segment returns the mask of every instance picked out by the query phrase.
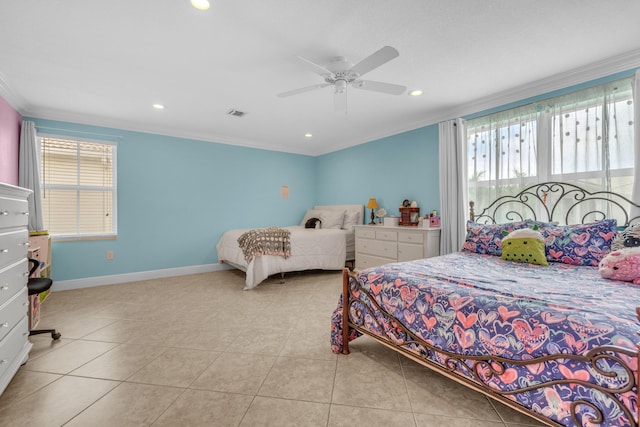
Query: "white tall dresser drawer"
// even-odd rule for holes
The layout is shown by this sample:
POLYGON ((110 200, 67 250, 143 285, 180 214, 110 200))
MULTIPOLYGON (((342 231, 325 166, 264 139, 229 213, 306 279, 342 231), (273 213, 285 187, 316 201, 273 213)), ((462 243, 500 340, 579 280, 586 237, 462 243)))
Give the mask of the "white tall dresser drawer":
POLYGON ((26 226, 28 223, 28 202, 24 199, 18 199, 11 197, 0 197, 0 228, 19 227, 26 226))
POLYGON ((0 307, 2 305, 25 287, 25 280, 28 276, 28 262, 26 258, 23 259, 11 265, 4 268, 0 268, 0 307))
POLYGON ((22 292, 16 295, 0 307, 0 343, 4 338, 22 319, 28 315, 28 301, 27 288, 25 287, 22 292))
POLYGON ((28 240, 29 234, 27 229, 19 229, 10 231, 0 232, 0 266, 6 266, 20 260, 26 256, 28 249, 28 240))
POLYGON ((19 366, 22 361, 20 354, 24 351, 26 346, 28 345, 27 350, 31 348, 28 344, 28 339, 29 332, 28 327, 28 318, 25 316, 5 337, 0 343, 0 384, 7 380, 7 384, 16 372, 10 372, 19 366))

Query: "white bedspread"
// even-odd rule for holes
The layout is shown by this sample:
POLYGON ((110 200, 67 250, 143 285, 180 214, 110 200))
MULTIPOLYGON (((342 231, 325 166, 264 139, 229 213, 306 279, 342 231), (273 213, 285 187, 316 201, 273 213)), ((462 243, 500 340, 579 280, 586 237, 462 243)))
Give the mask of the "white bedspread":
POLYGON ((339 229, 307 229, 301 226, 282 227, 291 231, 291 255, 287 260, 283 257, 270 255, 255 257, 248 265, 238 244, 238 237, 249 229, 236 229, 225 232, 216 246, 219 260, 229 264, 246 272, 245 290, 252 289, 271 275, 277 273, 317 269, 328 270, 340 270, 345 267, 346 253, 346 243, 349 235, 355 232, 339 229))

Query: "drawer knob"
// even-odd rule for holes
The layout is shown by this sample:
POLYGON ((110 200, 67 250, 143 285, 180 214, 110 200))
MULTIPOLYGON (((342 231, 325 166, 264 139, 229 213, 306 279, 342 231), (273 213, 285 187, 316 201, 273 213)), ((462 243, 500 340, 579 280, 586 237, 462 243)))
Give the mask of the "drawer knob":
POLYGON ((0 211, 0 216, 5 216, 9 215, 9 212, 7 211, 0 211))
POLYGON ((8 359, 0 359, 0 365, 2 365, 8 363, 8 359))
POLYGON ((23 212, 21 214, 26 216, 29 215, 29 212, 27 211, 23 212))
POLYGON ((9 249, 5 249, 7 248, 3 249, 0 249, 0 253, 8 253, 9 251, 9 249))
POLYGON ((6 328, 9 327, 9 323, 7 322, 3 322, 5 323, 0 324, 0 327, 6 328))
POLYGON ((4 285, 0 287, 0 291, 4 291, 9 289, 8 285, 4 285))

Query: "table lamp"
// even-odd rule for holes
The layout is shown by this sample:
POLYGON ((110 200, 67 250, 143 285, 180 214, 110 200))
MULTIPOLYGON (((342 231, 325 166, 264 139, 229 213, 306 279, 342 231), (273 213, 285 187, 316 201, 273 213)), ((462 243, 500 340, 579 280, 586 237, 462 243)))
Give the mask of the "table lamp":
POLYGON ((374 209, 378 209, 378 205, 377 202, 375 198, 370 198, 367 205, 367 208, 371 209, 371 221, 369 225, 375 225, 374 218, 375 220, 374 209))

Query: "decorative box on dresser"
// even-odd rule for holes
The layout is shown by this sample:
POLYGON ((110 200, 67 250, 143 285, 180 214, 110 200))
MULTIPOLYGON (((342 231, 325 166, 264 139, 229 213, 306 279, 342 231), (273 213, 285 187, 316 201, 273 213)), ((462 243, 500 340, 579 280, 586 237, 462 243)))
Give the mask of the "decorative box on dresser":
POLYGON ((356 244, 355 248, 356 252, 355 269, 363 269, 393 262, 408 261, 438 256, 440 244, 440 228, 427 228, 400 226, 360 225, 355 227, 356 244))
POLYGON ((28 207, 27 198, 32 191, 22 188, 0 183, 0 394, 3 392, 21 365, 27 361, 29 352, 32 346, 28 339, 29 334, 28 323, 28 292, 27 285, 29 268, 27 258, 29 233, 27 228, 28 224, 28 207))

